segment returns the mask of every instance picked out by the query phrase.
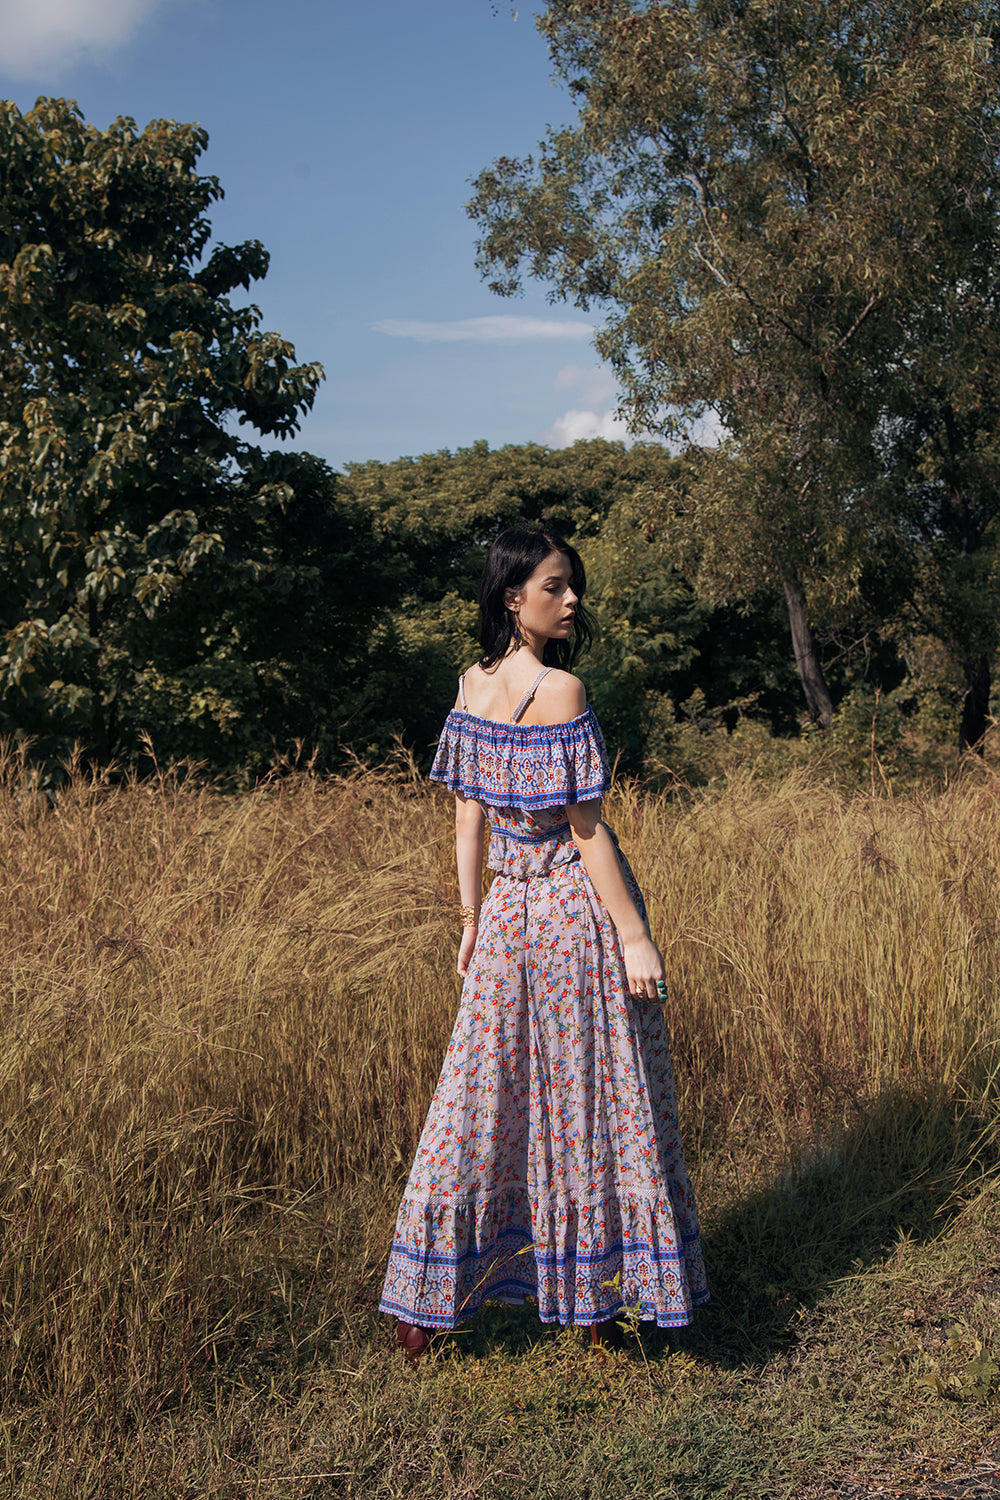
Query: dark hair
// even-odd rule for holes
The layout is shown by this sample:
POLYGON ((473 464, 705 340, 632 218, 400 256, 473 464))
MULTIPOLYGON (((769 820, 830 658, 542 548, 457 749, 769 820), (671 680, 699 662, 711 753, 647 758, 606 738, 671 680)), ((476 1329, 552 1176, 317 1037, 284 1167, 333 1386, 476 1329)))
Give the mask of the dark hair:
POLYGON ((579 601, 575 611, 574 638, 570 641, 547 640, 542 657, 545 665, 569 669, 594 638, 592 623, 582 605, 586 584, 585 570, 579 554, 555 532, 518 526, 506 529, 496 537, 487 554, 481 583, 479 607, 479 635, 483 653, 479 664, 484 668, 492 667, 507 654, 513 639, 513 618, 504 600, 507 589, 520 589, 539 565, 554 551, 563 554, 570 562, 572 588, 579 601))

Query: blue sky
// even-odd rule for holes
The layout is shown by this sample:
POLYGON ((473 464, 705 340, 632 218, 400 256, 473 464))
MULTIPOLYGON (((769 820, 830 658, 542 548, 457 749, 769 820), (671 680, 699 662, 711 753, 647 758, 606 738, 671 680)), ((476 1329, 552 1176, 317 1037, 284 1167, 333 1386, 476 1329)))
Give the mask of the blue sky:
POLYGON ((211 213, 217 241, 261 240, 271 253, 271 271, 253 293, 266 325, 293 339, 300 359, 322 361, 328 378, 298 442, 335 465, 462 447, 484 437, 492 446, 536 440, 559 446, 578 437, 619 436, 613 382, 596 364, 587 317, 572 307, 548 304, 540 286, 516 300, 497 299, 481 284, 474 265, 475 227, 463 213, 471 176, 498 156, 527 154, 549 126, 571 120, 570 100, 550 79, 549 59, 529 6, 516 17, 502 0, 282 0, 0 0, 0 88, 25 109, 42 93, 75 98, 95 126, 128 114, 141 126, 155 116, 202 123, 211 136, 201 169, 218 177, 227 196, 211 213))

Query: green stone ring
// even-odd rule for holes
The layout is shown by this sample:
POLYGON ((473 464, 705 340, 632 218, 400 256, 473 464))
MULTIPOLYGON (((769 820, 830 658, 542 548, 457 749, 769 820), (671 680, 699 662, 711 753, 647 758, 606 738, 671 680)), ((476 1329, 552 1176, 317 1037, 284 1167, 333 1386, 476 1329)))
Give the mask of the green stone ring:
POLYGON ((656 990, 658 999, 665 1002, 668 997, 668 991, 666 982, 664 980, 656 981, 656 990))

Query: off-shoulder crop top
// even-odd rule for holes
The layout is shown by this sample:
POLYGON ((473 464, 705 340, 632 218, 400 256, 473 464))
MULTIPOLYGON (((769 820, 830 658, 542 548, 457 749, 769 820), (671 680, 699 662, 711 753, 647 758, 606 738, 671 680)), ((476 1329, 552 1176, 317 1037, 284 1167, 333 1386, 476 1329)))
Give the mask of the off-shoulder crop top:
POLYGON ((525 724, 484 719, 461 709, 452 710, 445 722, 430 777, 490 807, 535 810, 602 798, 610 787, 610 766, 603 736, 590 706, 582 714, 567 722, 550 725, 525 724))
POLYGON ((430 777, 485 805, 491 829, 488 865, 492 870, 519 880, 555 873, 557 869, 578 864, 581 859, 564 812, 566 805, 602 798, 610 786, 610 766, 601 730, 590 707, 568 722, 550 725, 524 724, 518 721, 548 669, 543 669, 516 707, 509 723, 487 719, 467 711, 463 679, 459 683, 460 708, 452 711, 445 722, 430 777))

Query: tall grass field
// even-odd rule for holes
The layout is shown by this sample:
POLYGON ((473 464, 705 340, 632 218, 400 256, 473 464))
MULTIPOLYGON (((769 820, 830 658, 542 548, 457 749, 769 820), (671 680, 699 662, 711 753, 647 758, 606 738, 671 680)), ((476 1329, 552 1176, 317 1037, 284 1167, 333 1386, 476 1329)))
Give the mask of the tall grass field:
POLYGON ((689 1330, 669 1335, 626 1325, 603 1351, 518 1309, 492 1308, 408 1368, 376 1307, 396 1209, 457 1006, 457 909, 450 798, 401 768, 328 781, 293 775, 235 797, 175 775, 135 784, 76 773, 53 801, 40 796, 15 755, 0 770, 2 1045, 0 1049, 0 1495, 24 1500, 477 1496, 485 1500, 1000 1494, 1000 781, 982 765, 935 794, 846 795, 810 772, 759 785, 750 774, 684 799, 617 786, 605 812, 640 876, 669 972, 668 1016, 689 1165, 699 1197, 713 1300, 689 1330))

